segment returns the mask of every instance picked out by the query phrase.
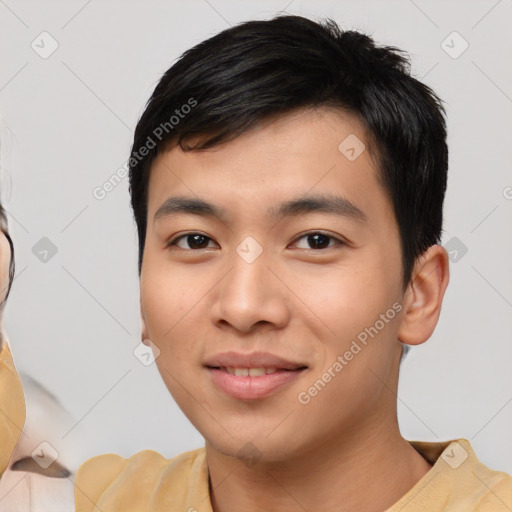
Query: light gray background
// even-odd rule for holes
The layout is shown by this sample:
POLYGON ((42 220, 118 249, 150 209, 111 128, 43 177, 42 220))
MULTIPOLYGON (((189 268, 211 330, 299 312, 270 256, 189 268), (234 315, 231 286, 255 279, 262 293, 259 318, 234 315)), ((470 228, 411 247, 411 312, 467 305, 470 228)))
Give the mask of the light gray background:
MULTIPOLYGON (((159 77, 185 49, 239 21, 268 18, 282 9, 316 19, 329 15, 345 28, 362 29, 382 43, 398 46, 411 54, 414 75, 426 81, 447 103, 450 162, 443 245, 456 236, 468 249, 467 253, 451 264, 451 278, 438 328, 427 343, 411 350, 402 369, 398 399, 399 422, 405 438, 436 441, 462 437, 469 439, 480 459, 491 468, 512 472, 512 268, 512 178, 511 167, 512 99, 512 1, 474 1, 316 2, 198 0, 185 2, 159 1, 112 1, 48 2, 0 0, 0 110, 3 114, 1 176, 2 195, 16 249, 17 277, 4 317, 17 367, 38 379, 57 395, 85 432, 87 456, 109 452, 129 456, 142 449, 153 449, 169 457, 202 445, 203 440, 173 402, 154 365, 146 367, 132 354, 140 341, 136 233, 129 206, 127 178, 100 202, 92 194, 126 162, 135 125, 159 77), (441 44, 455 30, 469 43, 469 48, 456 59, 446 53, 441 44), (43 237, 48 237, 59 250, 46 264, 33 255, 32 248, 43 237), (43 30, 58 42, 58 49, 45 60, 31 47, 32 41, 40 45, 43 30)), ((464 42, 452 37, 446 42, 456 53, 464 42)), ((79 427, 67 435, 68 442, 79 441, 79 427)))

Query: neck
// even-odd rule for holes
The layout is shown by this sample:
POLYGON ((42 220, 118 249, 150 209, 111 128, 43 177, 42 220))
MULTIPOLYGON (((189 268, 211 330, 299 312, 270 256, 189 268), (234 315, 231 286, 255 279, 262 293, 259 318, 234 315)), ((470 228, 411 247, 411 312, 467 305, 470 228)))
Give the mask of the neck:
POLYGON ((385 423, 382 417, 380 423, 373 422, 366 427, 359 425, 351 432, 345 432, 330 439, 323 438, 318 444, 284 461, 260 461, 252 467, 246 466, 242 460, 219 453, 211 444, 206 443, 207 457, 210 475, 210 495, 214 512, 232 512, 240 510, 251 512, 265 510, 275 512, 312 512, 330 510, 345 512, 382 512, 400 500, 432 467, 400 434, 396 417, 385 423))

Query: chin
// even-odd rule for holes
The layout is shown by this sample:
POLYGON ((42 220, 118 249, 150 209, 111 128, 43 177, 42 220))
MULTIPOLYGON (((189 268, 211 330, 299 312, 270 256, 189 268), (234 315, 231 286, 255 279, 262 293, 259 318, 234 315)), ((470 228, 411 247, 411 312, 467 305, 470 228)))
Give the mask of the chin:
POLYGON ((242 436, 238 431, 237 435, 232 437, 224 432, 222 437, 203 435, 205 437, 208 450, 212 449, 228 457, 235 458, 243 462, 246 466, 251 467, 259 463, 277 463, 287 461, 300 448, 295 441, 292 446, 289 441, 294 437, 286 433, 280 437, 276 435, 269 438, 267 434, 273 429, 265 428, 260 433, 252 432, 242 436))

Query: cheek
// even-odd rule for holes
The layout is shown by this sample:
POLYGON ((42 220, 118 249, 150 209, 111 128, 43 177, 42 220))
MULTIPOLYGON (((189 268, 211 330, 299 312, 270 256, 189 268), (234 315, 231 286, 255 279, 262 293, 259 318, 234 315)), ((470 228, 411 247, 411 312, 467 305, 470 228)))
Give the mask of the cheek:
POLYGON ((155 362, 168 386, 174 387, 173 379, 166 375, 166 371, 177 377, 186 376, 192 366, 199 364, 196 359, 204 343, 204 330, 208 317, 208 312, 204 310, 205 297, 213 284, 207 279, 202 279, 193 269, 186 269, 177 265, 171 265, 167 262, 159 262, 153 257, 145 262, 142 270, 140 292, 146 327, 148 336, 161 352, 155 362))
POLYGON ((381 275, 375 271, 375 265, 361 257, 358 264, 341 264, 334 266, 330 269, 313 269, 296 280, 294 291, 304 305, 304 314, 310 316, 312 320, 325 328, 325 338, 342 343, 354 336, 371 321, 375 321, 382 309, 386 297, 389 292, 381 275))
POLYGON ((178 274, 170 272, 161 265, 154 265, 149 262, 142 270, 140 288, 142 308, 149 337, 161 351, 165 351, 172 343, 180 326, 180 321, 187 313, 187 301, 184 292, 185 288, 178 274))
MULTIPOLYGON (((311 318, 312 331, 316 332, 318 353, 323 354, 319 357, 317 369, 311 377, 311 385, 328 370, 336 375, 328 386, 329 390, 322 392, 314 408, 329 408, 329 400, 337 400, 332 403, 353 404, 359 407, 366 407, 363 397, 371 401, 370 397, 374 396, 381 383, 375 375, 384 376, 397 335, 398 315, 393 306, 398 295, 387 274, 375 263, 361 256, 356 265, 339 265, 328 273, 318 271, 316 275, 310 274, 301 280, 297 295, 304 298, 304 303, 308 306, 304 310, 304 315, 311 318), (383 321, 381 315, 386 316, 383 321)), ((331 379, 328 373, 325 380, 331 379)))

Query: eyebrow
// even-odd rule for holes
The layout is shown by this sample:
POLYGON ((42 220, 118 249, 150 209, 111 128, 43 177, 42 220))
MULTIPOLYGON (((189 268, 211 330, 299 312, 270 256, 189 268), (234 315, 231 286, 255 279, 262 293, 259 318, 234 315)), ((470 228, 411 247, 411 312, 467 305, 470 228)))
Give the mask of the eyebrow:
MULTIPOLYGON (((327 193, 306 196, 286 201, 270 207, 267 211, 267 215, 272 219, 278 221, 285 217, 296 216, 316 212, 332 214, 349 218, 362 223, 368 223, 368 216, 360 209, 346 198, 333 194, 327 193)), ((181 196, 174 196, 165 200, 155 213, 153 222, 165 217, 183 213, 209 217, 216 217, 226 223, 228 213, 225 209, 200 199, 181 196)))

